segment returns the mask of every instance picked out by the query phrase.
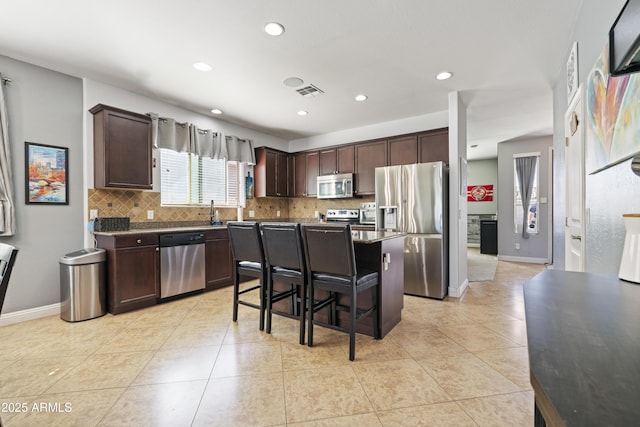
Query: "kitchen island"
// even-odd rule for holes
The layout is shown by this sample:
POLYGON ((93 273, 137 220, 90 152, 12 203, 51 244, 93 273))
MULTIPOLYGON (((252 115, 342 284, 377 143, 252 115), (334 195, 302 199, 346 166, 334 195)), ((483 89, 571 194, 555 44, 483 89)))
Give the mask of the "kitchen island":
MULTIPOLYGON (((404 295, 404 239, 407 233, 401 232, 379 231, 352 231, 357 266, 373 270, 379 272, 379 285, 377 289, 378 293, 380 338, 382 338, 400 322, 404 295)), ((369 319, 363 319, 358 325, 357 332, 373 336, 373 322, 369 319)), ((363 301, 363 307, 367 307, 367 301, 363 301)), ((366 298, 359 298, 359 303, 366 298)))
POLYGON ((524 296, 531 382, 535 395, 535 426, 570 426, 622 426, 637 425, 640 417, 640 334, 640 285, 621 280, 614 276, 554 270, 546 270, 524 284, 524 296))
MULTIPOLYGON (((399 232, 360 230, 353 230, 352 234, 357 267, 379 272, 379 286, 371 290, 377 292, 378 303, 379 305, 378 316, 381 339, 400 322, 404 295, 404 238, 407 233, 399 232)), ((370 316, 358 322, 357 327, 357 332, 370 336, 374 336, 373 322, 370 316)), ((358 296, 358 307, 365 308, 370 307, 372 295, 367 291, 358 296)), ((347 327, 349 320, 347 312, 338 312, 337 325, 347 327)), ((327 317, 326 309, 322 309, 315 315, 318 319, 326 321, 327 317)), ((340 304, 349 305, 350 295, 340 295, 340 304)), ((275 282, 274 286, 281 291, 288 288, 287 284, 275 282)), ((287 310, 286 301, 280 301, 277 306, 279 310, 287 310)), ((323 292, 318 290, 318 297, 322 298, 323 292)))

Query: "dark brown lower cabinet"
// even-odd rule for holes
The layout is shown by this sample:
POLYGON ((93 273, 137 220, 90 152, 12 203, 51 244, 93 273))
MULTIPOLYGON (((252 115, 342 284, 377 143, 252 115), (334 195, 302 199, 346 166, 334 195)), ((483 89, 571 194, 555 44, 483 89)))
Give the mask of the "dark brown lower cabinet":
POLYGON ((155 305, 159 294, 159 257, 158 234, 152 233, 146 233, 137 235, 110 236, 96 235, 98 247, 105 249, 107 253, 107 288, 108 310, 111 314, 115 314, 155 305))
POLYGON ((226 229, 207 231, 205 234, 206 238, 205 245, 206 269, 205 278, 206 276, 206 286, 205 290, 210 290, 217 289, 231 285, 233 280, 232 271, 232 260, 229 237, 226 229))

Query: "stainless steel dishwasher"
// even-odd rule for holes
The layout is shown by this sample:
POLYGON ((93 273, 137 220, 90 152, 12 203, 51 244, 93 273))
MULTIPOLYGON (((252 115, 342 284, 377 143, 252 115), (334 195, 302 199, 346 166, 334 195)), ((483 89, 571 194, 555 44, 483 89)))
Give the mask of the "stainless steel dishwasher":
POLYGON ((166 234, 160 235, 160 298, 163 299, 204 289, 205 285, 205 234, 198 232, 166 234))

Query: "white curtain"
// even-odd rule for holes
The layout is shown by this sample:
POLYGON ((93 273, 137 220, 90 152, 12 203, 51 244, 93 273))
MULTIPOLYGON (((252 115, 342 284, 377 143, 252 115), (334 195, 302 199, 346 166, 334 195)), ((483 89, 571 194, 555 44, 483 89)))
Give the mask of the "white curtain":
POLYGON ((228 136, 224 137, 221 133, 217 133, 207 129, 200 129, 193 124, 185 123, 178 123, 173 119, 160 117, 155 113, 148 113, 152 120, 152 138, 154 147, 169 149, 179 152, 187 152, 214 159, 222 159, 255 165, 255 154, 253 141, 249 139, 241 139, 235 136, 228 136))
POLYGON ((201 157, 206 157, 214 159, 228 159, 228 155, 226 143, 226 139, 222 138, 222 135, 209 129, 200 129, 194 125, 191 125, 191 135, 192 147, 195 153, 201 157))
POLYGON ((253 165, 256 163, 253 141, 248 139, 241 139, 235 136, 227 136, 227 147, 229 154, 228 160, 236 161, 253 165))
POLYGON ((158 118, 157 123, 156 148, 161 148, 170 149, 179 152, 193 152, 190 135, 189 123, 179 123, 170 118, 158 118))
POLYGON ((4 80, 0 74, 0 236, 9 236, 15 234, 15 211, 12 193, 13 191, 13 182, 11 162, 10 144, 8 130, 8 120, 4 94, 4 80))

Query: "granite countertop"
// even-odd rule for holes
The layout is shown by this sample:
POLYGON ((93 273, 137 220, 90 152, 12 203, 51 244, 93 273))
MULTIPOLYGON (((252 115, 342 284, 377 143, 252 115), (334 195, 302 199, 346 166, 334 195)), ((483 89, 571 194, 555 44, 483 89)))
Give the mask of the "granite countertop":
POLYGON ((216 226, 206 225, 201 226, 174 227, 156 228, 138 228, 125 231, 94 232, 95 235, 110 236, 118 236, 142 234, 153 233, 161 234, 183 232, 192 232, 216 230, 226 230, 228 226, 224 225, 216 226))
MULTIPOLYGON (((121 236, 154 233, 161 234, 185 232, 204 232, 212 230, 227 230, 226 224, 217 226, 208 225, 173 226, 163 226, 144 228, 134 228, 124 231, 110 231, 94 232, 95 235, 106 236, 121 236)), ((400 232, 365 230, 353 230, 352 234, 354 242, 361 243, 373 243, 388 239, 406 235, 406 233, 400 232)), ((312 221, 306 222, 311 223, 312 221)))

